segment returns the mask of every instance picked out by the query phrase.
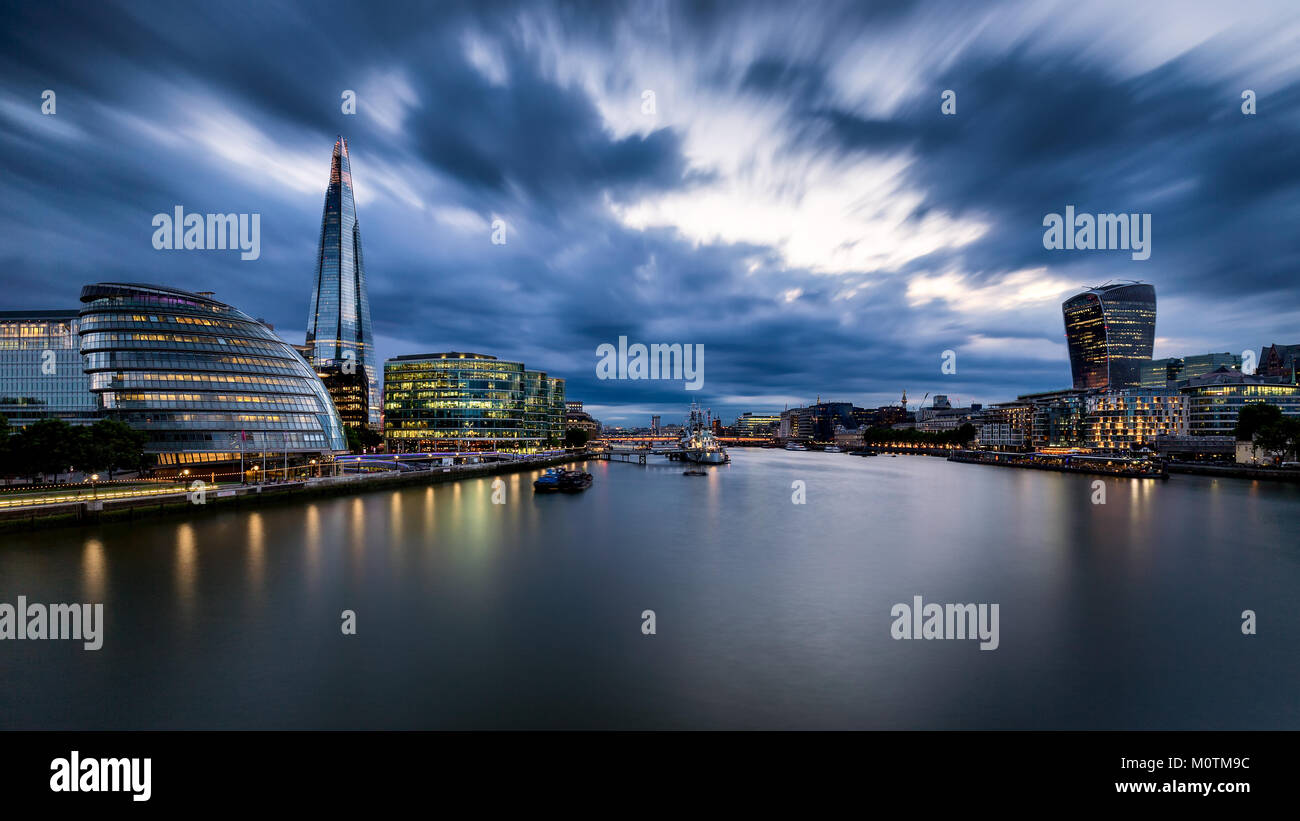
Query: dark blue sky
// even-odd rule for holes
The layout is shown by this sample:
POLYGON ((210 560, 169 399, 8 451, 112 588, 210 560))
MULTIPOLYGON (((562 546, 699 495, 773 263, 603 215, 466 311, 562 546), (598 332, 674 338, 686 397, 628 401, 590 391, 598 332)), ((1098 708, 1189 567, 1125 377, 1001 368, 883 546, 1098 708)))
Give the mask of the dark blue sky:
POLYGON ((874 405, 935 392, 982 403, 1069 385, 1059 302, 1082 285, 1136 278, 1155 284, 1159 301, 1157 357, 1300 342, 1296 311, 1300 265, 1300 23, 1294 3, 1127 3, 478 3, 5 4, 0 53, 0 250, 9 309, 72 306, 87 281, 142 281, 206 291, 272 323, 289 342, 302 342, 331 149, 336 135, 348 136, 380 358, 432 350, 481 350, 559 375, 606 422, 644 425, 652 412, 677 421, 692 398, 730 417, 824 398, 874 405), (237 252, 153 250, 151 217, 179 205, 191 211, 260 213, 262 257, 242 262, 237 252), (597 381, 595 347, 624 335, 635 341, 705 345, 705 388, 687 393, 680 382, 597 381), (1072 205, 1082 212, 1151 213, 1151 259, 1134 262, 1126 252, 1044 251, 1042 218, 1072 205), (1257 115, 1241 114, 1242 90, 1257 93, 1257 115), (505 246, 489 241, 495 218, 508 223, 505 246), (343 90, 357 92, 357 114, 340 112, 343 90), (940 113, 943 90, 956 91, 956 115, 940 113), (943 351, 957 352, 957 374, 940 373, 943 351), (56 114, 41 115, 43 90, 56 91, 56 114))

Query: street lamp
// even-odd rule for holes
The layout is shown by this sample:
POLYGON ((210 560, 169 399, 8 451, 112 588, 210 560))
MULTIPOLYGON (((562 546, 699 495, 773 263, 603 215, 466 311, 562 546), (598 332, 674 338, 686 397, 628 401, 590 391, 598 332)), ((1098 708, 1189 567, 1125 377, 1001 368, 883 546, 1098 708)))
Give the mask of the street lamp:
POLYGON ((96 499, 96 492, 95 483, 99 480, 99 475, 96 473, 91 475, 90 479, 92 484, 92 499, 96 499))
POLYGON ((256 483, 259 479, 259 473, 258 473, 260 466, 258 465, 253 465, 251 469, 254 475, 254 480, 256 483))

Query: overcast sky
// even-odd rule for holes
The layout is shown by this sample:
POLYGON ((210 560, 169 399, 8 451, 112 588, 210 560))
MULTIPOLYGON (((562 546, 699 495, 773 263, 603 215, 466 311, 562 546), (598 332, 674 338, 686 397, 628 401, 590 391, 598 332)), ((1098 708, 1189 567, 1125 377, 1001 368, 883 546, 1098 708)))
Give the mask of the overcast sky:
POLYGON ((331 150, 336 134, 348 137, 379 357, 448 349, 489 353, 567 378, 569 392, 607 423, 646 424, 652 412, 678 422, 692 398, 725 416, 831 399, 872 406, 931 393, 985 403, 1070 385, 1059 302, 1081 286, 1128 278, 1154 283, 1159 303, 1156 357, 1300 342, 1296 308, 1300 285, 1300 19, 1295 2, 783 3, 740 4, 128 3, 6 3, 0 43, 0 249, 7 309, 75 306, 81 286, 92 281, 150 282, 215 293, 298 344, 304 333, 331 150), (155 251, 151 218, 181 205, 186 211, 261 214, 261 258, 244 262, 235 251, 155 251), (1079 211, 1151 214, 1151 258, 1139 262, 1123 251, 1045 251, 1043 217, 1070 204, 1079 211), (680 381, 598 381, 596 347, 622 335, 632 342, 704 344, 704 389, 689 393, 680 381), (493 219, 507 223, 505 245, 491 243, 493 219), (341 112, 343 90, 356 91, 356 115, 341 112), (1255 91, 1257 114, 1241 113, 1244 89, 1255 91), (941 374, 943 351, 956 352, 956 374, 941 374), (41 114, 43 90, 56 92, 55 114, 41 114), (943 91, 955 91, 956 114, 941 113, 943 91))

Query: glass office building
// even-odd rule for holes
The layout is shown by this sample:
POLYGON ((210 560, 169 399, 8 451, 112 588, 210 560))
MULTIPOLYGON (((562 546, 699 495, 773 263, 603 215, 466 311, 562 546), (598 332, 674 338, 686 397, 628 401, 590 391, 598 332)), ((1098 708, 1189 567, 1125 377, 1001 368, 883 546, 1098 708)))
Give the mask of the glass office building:
MULTIPOLYGON (((334 145, 329 182, 325 197, 316 265, 316 277, 308 315, 306 340, 312 365, 326 373, 359 374, 366 382, 364 418, 369 427, 378 431, 381 423, 380 375, 375 362, 374 343, 359 226, 357 221, 347 141, 339 137, 334 145)), ((335 388, 350 394, 353 386, 347 379, 331 380, 335 388)))
POLYGON ((1140 365, 1151 360, 1156 322, 1156 300, 1153 286, 1137 282, 1106 285, 1090 289, 1067 300, 1062 307, 1074 388, 1078 390, 1091 389, 1114 389, 1139 386, 1141 381, 1140 365))
POLYGON ((751 412, 744 412, 735 420, 734 427, 737 436, 750 438, 772 436, 777 430, 780 423, 780 414, 755 414, 751 412))
POLYGON ((1173 357, 1169 358, 1155 359, 1142 363, 1139 367, 1139 387, 1146 388, 1165 388, 1169 382, 1178 380, 1184 364, 1182 358, 1173 357))
POLYGON ((1235 436, 1238 413, 1245 404, 1260 402, 1277 405, 1286 417, 1300 417, 1300 387, 1281 377, 1268 377, 1224 370, 1180 383, 1180 391, 1186 399, 1188 418, 1188 433, 1194 436, 1235 436))
POLYGON ((566 420, 566 383, 564 378, 545 376, 549 406, 549 412, 545 421, 545 445, 553 447, 558 447, 564 445, 564 437, 567 429, 566 420))
POLYGON ((309 463, 347 450, 342 425, 324 385, 304 359, 263 323, 208 295, 151 285, 100 283, 83 288, 80 318, 81 351, 91 391, 98 396, 105 414, 149 435, 145 449, 161 468, 228 463, 259 464, 262 473, 309 463))
POLYGON ((1240 370, 1242 363, 1241 357, 1229 352, 1150 360, 1140 365, 1140 388, 1158 388, 1173 387, 1170 383, 1202 376, 1226 367, 1230 370, 1240 370))
POLYGON ((43 418, 57 418, 73 424, 89 424, 99 418, 98 404, 90 389, 89 379, 84 371, 78 336, 79 318, 76 310, 0 311, 0 412, 13 427, 24 427, 43 418))
POLYGON ((369 427, 369 380, 359 367, 350 373, 345 368, 335 365, 326 365, 315 369, 330 395, 342 423, 350 428, 369 427))
POLYGON ((522 363, 504 361, 485 354, 448 352, 402 356, 387 360, 384 375, 385 440, 391 453, 482 450, 534 451, 562 445, 565 421, 564 380, 525 368, 522 363))

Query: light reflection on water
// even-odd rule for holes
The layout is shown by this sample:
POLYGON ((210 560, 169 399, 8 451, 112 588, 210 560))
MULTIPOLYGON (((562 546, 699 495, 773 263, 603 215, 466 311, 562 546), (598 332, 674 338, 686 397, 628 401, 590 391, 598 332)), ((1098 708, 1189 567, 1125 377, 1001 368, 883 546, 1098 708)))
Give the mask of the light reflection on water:
POLYGON ((192 615, 196 603, 195 599, 196 595, 195 589, 198 572, 198 560, 195 527, 190 523, 183 523, 175 527, 175 571, 174 575, 177 601, 181 606, 182 611, 187 617, 192 615))
POLYGON ((92 655, 39 646, 36 661, 5 666, 11 680, 0 692, 0 725, 24 727, 681 727, 1081 728, 1300 727, 1293 684, 1300 676, 1300 639, 1278 625, 1300 624, 1299 488, 1177 475, 1164 482, 1105 479, 1107 504, 1092 504, 1094 477, 947 463, 939 459, 742 450, 706 477, 683 477, 681 464, 589 463, 596 482, 585 494, 533 496, 533 473, 504 475, 506 504, 492 504, 492 477, 197 516, 100 527, 11 534, 0 551, 0 602, 24 593, 58 601, 104 601, 108 626, 104 649, 92 655), (916 595, 930 602, 997 602, 1001 610, 1001 647, 991 653, 962 642, 890 640, 890 607, 916 595), (1241 636, 1240 611, 1260 613, 1260 635, 1241 636), (358 635, 340 635, 341 610, 357 611, 358 635), (660 632, 642 636, 640 613, 654 608, 660 632), (806 505, 790 503, 795 479, 806 482, 806 505), (89 687, 103 699, 78 698, 89 687))
POLYGON ((247 561, 249 585, 253 590, 261 591, 263 584, 265 565, 264 524, 262 512, 254 511, 247 514, 248 523, 247 542, 248 556, 247 561))
POLYGON ((105 594, 106 586, 106 562, 103 543, 98 538, 90 537, 85 540, 83 551, 82 573, 81 571, 83 595, 86 601, 101 601, 105 594))

